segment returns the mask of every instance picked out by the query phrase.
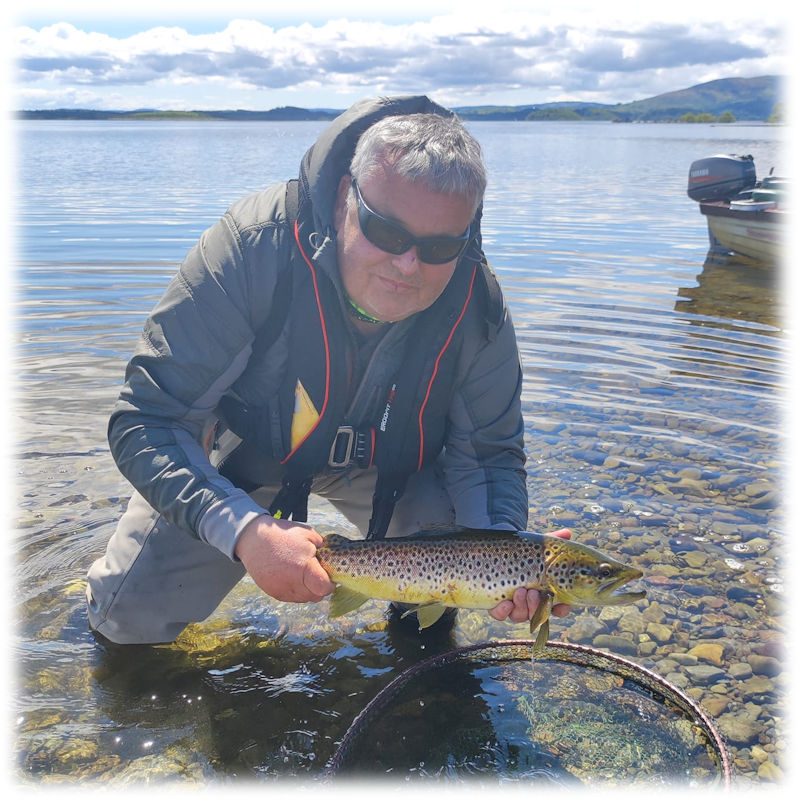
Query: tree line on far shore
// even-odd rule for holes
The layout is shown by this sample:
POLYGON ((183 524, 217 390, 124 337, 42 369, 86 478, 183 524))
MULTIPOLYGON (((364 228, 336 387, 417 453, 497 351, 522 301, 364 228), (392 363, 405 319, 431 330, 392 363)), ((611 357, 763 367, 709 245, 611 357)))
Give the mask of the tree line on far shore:
MULTIPOLYGON (((729 110, 717 116, 707 113, 693 113, 689 112, 684 114, 675 121, 683 123, 732 123, 736 121, 735 117, 729 110)), ((784 121, 784 112, 781 103, 775 105, 772 113, 766 122, 773 123, 779 123, 784 121)))

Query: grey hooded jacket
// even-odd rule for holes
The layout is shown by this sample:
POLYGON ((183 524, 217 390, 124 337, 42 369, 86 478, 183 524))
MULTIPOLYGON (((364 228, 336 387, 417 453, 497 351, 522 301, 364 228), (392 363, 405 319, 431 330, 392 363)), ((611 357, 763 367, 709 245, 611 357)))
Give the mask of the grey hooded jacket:
MULTIPOLYGON (((236 202, 202 237, 186 258, 147 321, 136 350, 127 367, 126 380, 108 425, 111 450, 120 471, 160 514, 234 559, 235 542, 246 524, 265 511, 249 495, 221 475, 211 463, 205 438, 216 421, 215 409, 222 396, 231 391, 242 401, 258 404, 275 395, 284 375, 288 348, 283 334, 265 352, 253 353, 254 337, 270 315, 279 265, 287 263, 294 245, 286 216, 284 183, 236 202)), ((466 527, 524 529, 527 519, 522 420, 520 405, 521 369, 513 326, 505 308, 502 324, 490 342, 477 304, 472 302, 462 323, 463 335, 442 460, 447 488, 455 510, 457 523, 466 527)), ((449 113, 423 96, 361 101, 328 126, 303 160, 303 176, 312 203, 315 234, 312 238, 315 265, 332 277, 339 287, 333 215, 336 191, 360 133, 382 116, 420 112, 449 113)), ((344 344, 362 376, 347 413, 348 424, 373 418, 376 392, 394 372, 408 336, 414 336, 414 316, 392 326, 366 364, 360 364, 355 336, 344 344)), ((285 441, 285 432, 274 431, 275 443, 285 441)))

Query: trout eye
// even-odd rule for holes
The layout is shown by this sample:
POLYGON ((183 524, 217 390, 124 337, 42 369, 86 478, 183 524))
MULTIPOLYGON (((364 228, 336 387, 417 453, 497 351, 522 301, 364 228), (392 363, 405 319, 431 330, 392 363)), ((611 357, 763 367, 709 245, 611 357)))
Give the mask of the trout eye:
POLYGON ((597 572, 598 576, 602 578, 610 578, 613 574, 613 569, 611 565, 606 563, 603 563, 598 566, 597 572))

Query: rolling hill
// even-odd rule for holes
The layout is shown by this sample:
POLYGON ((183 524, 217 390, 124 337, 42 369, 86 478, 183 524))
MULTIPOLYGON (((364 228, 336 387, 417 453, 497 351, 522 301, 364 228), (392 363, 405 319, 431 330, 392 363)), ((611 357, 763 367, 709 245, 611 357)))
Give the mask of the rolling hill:
MULTIPOLYGON (((708 114, 717 117, 728 111, 738 121, 767 121, 780 103, 783 79, 778 76, 764 76, 753 78, 731 78, 721 79, 635 101, 611 105, 570 101, 514 106, 466 106, 453 108, 465 120, 608 120, 620 122, 649 121, 676 121, 686 114, 708 114)), ((134 111, 110 111, 86 109, 26 110, 17 112, 17 117, 24 119, 151 119, 290 120, 325 120, 334 118, 339 112, 333 109, 308 109, 293 107, 282 107, 263 111, 241 110, 194 111, 162 111, 155 109, 142 109, 134 111)))

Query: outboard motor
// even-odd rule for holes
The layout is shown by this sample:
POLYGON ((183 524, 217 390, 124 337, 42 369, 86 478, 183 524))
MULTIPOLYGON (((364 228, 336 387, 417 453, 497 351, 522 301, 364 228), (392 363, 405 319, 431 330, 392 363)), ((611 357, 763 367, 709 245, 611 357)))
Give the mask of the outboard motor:
POLYGON ((723 155, 716 155, 695 161, 690 166, 687 191, 690 198, 696 201, 713 200, 726 200, 746 190, 752 189, 756 182, 756 172, 753 156, 723 155))

